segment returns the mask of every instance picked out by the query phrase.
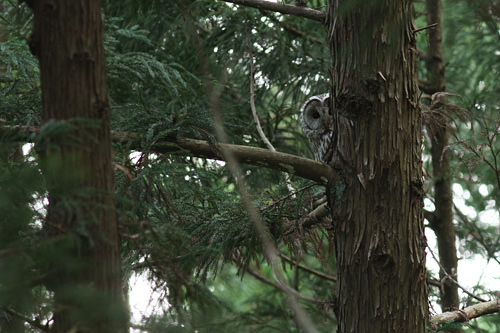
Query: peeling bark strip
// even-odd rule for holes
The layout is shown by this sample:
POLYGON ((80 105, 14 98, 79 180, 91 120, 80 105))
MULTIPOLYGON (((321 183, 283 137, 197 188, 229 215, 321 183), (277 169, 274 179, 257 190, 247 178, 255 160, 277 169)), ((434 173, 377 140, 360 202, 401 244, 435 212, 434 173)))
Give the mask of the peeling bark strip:
POLYGON ((49 266, 52 277, 46 283, 47 288, 54 292, 54 322, 51 331, 58 332, 126 332, 128 320, 122 302, 117 222, 113 198, 114 191, 110 128, 110 109, 107 88, 101 14, 101 2, 97 0, 38 0, 29 2, 33 6, 34 24, 30 47, 40 62, 43 115, 43 123, 65 120, 71 125, 66 131, 47 136, 37 147, 41 154, 41 167, 46 180, 49 193, 49 207, 44 227, 50 236, 64 235, 52 251, 49 266))
POLYGON ((333 155, 332 164, 344 174, 347 187, 342 196, 331 200, 335 229, 338 272, 336 311, 339 332, 425 332, 428 312, 425 260, 425 244, 423 218, 423 202, 421 158, 421 115, 417 106, 416 57, 413 18, 413 1, 392 1, 384 0, 370 1, 330 0, 327 16, 332 60, 332 108, 335 119, 333 155))

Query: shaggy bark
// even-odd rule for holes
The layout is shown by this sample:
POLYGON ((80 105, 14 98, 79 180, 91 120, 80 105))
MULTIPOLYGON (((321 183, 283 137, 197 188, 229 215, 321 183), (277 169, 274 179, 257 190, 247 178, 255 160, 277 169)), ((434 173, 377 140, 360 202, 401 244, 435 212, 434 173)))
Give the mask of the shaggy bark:
POLYGON ((39 0, 28 3, 33 6, 34 18, 33 33, 30 40, 30 49, 40 62, 43 113, 42 117, 44 125, 37 147, 41 155, 41 166, 46 180, 49 193, 49 206, 44 227, 49 237, 57 236, 61 240, 52 248, 46 249, 51 256, 47 266, 51 276, 46 282, 47 289, 54 291, 54 321, 51 332, 125 332, 128 322, 123 306, 121 286, 117 222, 113 198, 114 191, 110 128, 110 108, 107 88, 101 16, 101 2, 97 0, 39 0))
POLYGON ((416 57, 412 1, 384 1, 357 2, 355 7, 352 1, 331 0, 327 16, 332 60, 332 111, 335 118, 333 157, 331 164, 344 175, 344 184, 337 185, 330 194, 336 237, 336 252, 338 267, 336 310, 339 332, 424 332, 428 313, 425 261, 425 244, 422 206, 423 202, 421 151, 421 113, 417 106, 416 57))

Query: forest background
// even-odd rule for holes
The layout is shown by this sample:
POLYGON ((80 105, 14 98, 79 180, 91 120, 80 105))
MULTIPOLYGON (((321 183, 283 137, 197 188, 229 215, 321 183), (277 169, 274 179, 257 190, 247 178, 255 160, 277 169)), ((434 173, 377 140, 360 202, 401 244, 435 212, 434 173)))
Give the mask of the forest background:
MULTIPOLYGON (((139 275, 146 278, 157 299, 156 311, 130 324, 133 329, 155 332, 166 331, 300 331, 302 325, 288 299, 295 296, 318 331, 330 331, 338 325, 334 312, 334 286, 337 279, 332 220, 323 212, 325 188, 314 174, 289 175, 258 164, 260 158, 240 165, 245 178, 245 186, 279 251, 283 277, 289 287, 282 287, 261 244, 262 236, 254 227, 230 168, 217 160, 217 127, 222 124, 229 143, 268 149, 260 129, 277 151, 313 159, 313 153, 297 122, 301 105, 308 97, 330 91, 331 60, 326 29, 316 19, 294 13, 277 13, 271 8, 248 8, 221 1, 104 1, 102 5, 107 76, 112 110, 111 120, 115 192, 119 235, 123 294, 127 294, 129 279, 139 275), (183 141, 178 138, 201 139, 207 144, 200 148, 199 142, 183 141), (256 125, 255 110, 261 123, 256 125)), ((423 123, 423 154, 426 233, 428 244, 428 275, 430 315, 497 300, 499 275, 492 274, 485 284, 481 264, 499 273, 500 233, 499 201, 500 197, 500 107, 499 103, 500 37, 500 2, 492 0, 415 1, 419 84, 423 123), (459 261, 481 262, 473 272, 460 269, 459 261)), ((26 4, 8 0, 0 3, 0 116, 1 126, 0 229, 0 305, 2 309, 2 331, 37 332, 50 330, 55 320, 52 263, 55 259, 71 266, 73 258, 66 258, 63 247, 53 247, 54 237, 44 229, 48 206, 48 183, 41 170, 40 153, 30 145, 68 129, 43 122, 39 62, 29 49, 34 14, 26 4)), ((450 331, 500 332, 500 319, 496 313, 473 320, 465 315, 451 323, 438 322, 439 328, 450 331)), ((100 301, 87 299, 84 293, 74 293, 71 298, 86 305, 88 319, 100 301)), ((63 204, 78 210, 87 193, 80 193, 63 204)), ((325 12, 327 1, 309 0, 306 7, 325 12)), ((75 233, 87 238, 87 229, 82 225, 75 233)), ((126 315, 117 314, 117 320, 127 322, 126 315)))

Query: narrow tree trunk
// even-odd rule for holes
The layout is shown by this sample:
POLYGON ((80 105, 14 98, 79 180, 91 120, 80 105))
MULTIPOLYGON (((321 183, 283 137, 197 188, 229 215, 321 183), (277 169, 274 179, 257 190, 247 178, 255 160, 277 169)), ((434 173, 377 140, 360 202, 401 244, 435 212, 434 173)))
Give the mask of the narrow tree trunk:
MULTIPOLYGON (((453 197, 451 188, 452 182, 452 173, 450 163, 450 152, 445 148, 449 145, 448 121, 445 115, 442 115, 441 126, 433 126, 433 130, 428 132, 432 134, 430 145, 431 149, 434 187, 435 209, 430 225, 436 235, 439 254, 439 259, 441 264, 440 275, 443 285, 440 289, 440 304, 443 312, 459 308, 458 286, 445 277, 447 273, 457 280, 457 256, 455 228, 453 222, 453 197)), ((426 93, 430 94, 445 91, 446 87, 445 80, 445 68, 442 41, 441 16, 441 0, 427 0, 427 24, 439 23, 435 28, 428 30, 428 48, 426 60, 426 66, 429 73, 429 85, 426 93)), ((462 330, 453 330, 457 333, 462 330)))
POLYGON ((336 235, 336 252, 338 268, 336 311, 340 332, 424 332, 428 315, 425 258, 425 241, 423 223, 423 203, 421 149, 421 113, 417 106, 416 59, 412 1, 370 1, 330 0, 328 19, 331 53, 333 61, 332 76, 333 113, 336 118, 332 165, 344 175, 345 183, 336 185, 330 192, 336 235))
POLYGON ((114 187, 111 154, 110 119, 110 108, 107 88, 101 16, 101 2, 97 0, 33 0, 34 26, 30 42, 30 48, 40 61, 44 128, 41 132, 38 148, 42 156, 42 167, 49 191, 49 204, 45 227, 54 244, 48 266, 50 271, 47 287, 54 292, 54 332, 126 332, 127 320, 121 294, 120 262, 118 243, 117 221, 113 198, 114 187))

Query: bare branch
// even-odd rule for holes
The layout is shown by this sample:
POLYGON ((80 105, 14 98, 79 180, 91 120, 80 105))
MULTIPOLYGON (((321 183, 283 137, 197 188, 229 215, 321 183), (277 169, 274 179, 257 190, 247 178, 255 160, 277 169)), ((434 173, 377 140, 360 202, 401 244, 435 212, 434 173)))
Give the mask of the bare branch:
POLYGON ((302 269, 303 270, 318 276, 325 279, 336 282, 337 281, 337 277, 329 274, 327 274, 297 262, 281 253, 280 252, 280 257, 297 267, 302 269))
POLYGON ((434 286, 440 288, 442 288, 442 283, 438 280, 433 279, 429 278, 427 278, 427 281, 430 286, 434 286))
POLYGON ((325 44, 325 41, 315 37, 313 37, 304 32, 297 29, 289 25, 284 22, 279 20, 275 15, 270 15, 269 11, 262 10, 263 13, 272 21, 277 24, 285 30, 300 37, 310 41, 317 44, 321 45, 325 44))
POLYGON ((446 323, 459 322, 464 322, 485 315, 500 312, 500 304, 498 300, 493 301, 485 302, 473 305, 460 310, 446 312, 432 316, 430 319, 430 322, 435 325, 446 323))
POLYGON ((469 233, 483 248, 485 252, 487 259, 492 259, 500 265, 500 260, 494 255, 495 251, 495 246, 496 242, 492 244, 486 239, 483 236, 479 228, 472 222, 469 219, 455 204, 454 209, 460 219, 464 224, 469 233))
MULTIPOLYGON (((259 117, 255 103, 255 69, 254 62, 253 51, 248 24, 248 19, 246 13, 246 7, 245 10, 245 26, 247 41, 247 45, 249 53, 250 69, 250 105, 255 125, 259 135, 269 150, 275 152, 276 150, 272 143, 269 140, 264 132, 260 123, 259 117)), ((288 173, 285 173, 285 181, 287 185, 289 192, 293 192, 294 190, 289 177, 288 173)))
POLYGON ((10 308, 6 307, 2 308, 2 310, 6 313, 27 323, 33 327, 38 329, 42 331, 43 332, 49 332, 49 327, 46 325, 42 325, 39 320, 38 318, 34 320, 33 320, 22 314, 10 308))
POLYGON ((260 210, 262 212, 266 210, 268 210, 283 202, 291 198, 295 198, 297 194, 301 192, 310 188, 316 184, 310 184, 305 186, 300 189, 294 191, 288 194, 282 198, 265 207, 260 210))
MULTIPOLYGON (((183 138, 176 141, 180 148, 187 150, 195 156, 210 158, 214 159, 225 160, 224 156, 214 149, 219 146, 222 151, 230 151, 239 162, 254 165, 260 166, 285 172, 292 174, 324 184, 333 181, 339 177, 332 168, 325 164, 305 158, 289 154, 278 152, 274 152, 260 148, 229 144, 217 144, 216 147, 210 143, 206 141, 183 138)), ((169 152, 165 147, 155 147, 152 148, 158 152, 169 152)))
POLYGON ((272 151, 277 151, 267 137, 262 128, 255 104, 255 70, 253 52, 252 44, 250 38, 250 34, 248 24, 248 20, 246 17, 246 10, 245 12, 245 26, 247 41, 247 46, 249 54, 250 74, 250 105, 255 125, 258 133, 261 139, 265 144, 268 148, 268 149, 272 151))
POLYGON ((418 84, 419 90, 420 90, 424 92, 430 94, 433 90, 430 81, 425 80, 421 79, 418 79, 418 84))
MULTIPOLYGON (((277 289, 283 291, 285 291, 283 287, 283 286, 268 279, 259 273, 249 268, 247 268, 246 272, 260 281, 272 286, 277 289)), ((302 300, 303 300, 315 303, 320 303, 321 301, 301 294, 297 291, 296 290, 289 287, 288 286, 289 291, 290 291, 297 297, 302 300)))
POLYGON ((413 30, 413 33, 421 32, 421 31, 432 28, 436 27, 438 24, 439 23, 434 23, 432 24, 431 24, 427 26, 413 30))
MULTIPOLYGON (((287 284, 284 274, 279 264, 279 250, 271 237, 268 229, 263 221, 252 200, 236 155, 229 149, 222 148, 221 152, 226 160, 228 168, 234 179, 240 194, 242 203, 259 235, 262 246, 263 254, 269 263, 275 280, 287 297, 287 302, 294 313, 294 321, 306 332, 318 332, 312 321, 308 316, 298 301, 296 291, 287 284)), ((215 130, 218 140, 227 144, 228 139, 224 131, 222 117, 220 110, 220 97, 222 90, 221 83, 214 88, 209 96, 212 113, 215 121, 215 130)))
POLYGON ((222 0, 224 1, 245 6, 266 10, 277 12, 284 14, 302 17, 310 19, 324 23, 326 16, 325 12, 305 7, 301 7, 290 5, 275 3, 269 1, 257 0, 222 0))
POLYGON ((459 284, 456 279, 453 278, 445 269, 435 255, 432 249, 428 246, 427 248, 428 248, 432 256, 436 262, 440 267, 442 272, 444 273, 444 277, 441 282, 443 283, 443 282, 447 280, 450 281, 459 288, 465 293, 471 297, 477 300, 482 302, 486 302, 486 300, 478 296, 473 294, 459 284))
MULTIPOLYGON (((188 152, 194 156, 198 157, 222 160, 226 160, 221 151, 230 152, 238 162, 267 168, 277 170, 315 181, 319 183, 324 184, 337 181, 339 177, 335 171, 326 164, 302 157, 297 156, 280 152, 274 152, 261 148, 230 144, 213 143, 208 141, 185 138, 166 137, 156 141, 149 149, 154 152, 159 153, 166 153, 179 152, 183 150, 188 152)), ((40 132, 40 127, 30 126, 0 126, 0 135, 4 132, 13 132, 20 135, 27 135, 40 132)), ((139 139, 140 135, 136 133, 124 132, 112 132, 112 141, 135 141, 139 139)), ((141 149, 137 146, 131 145, 131 149, 141 149)))

